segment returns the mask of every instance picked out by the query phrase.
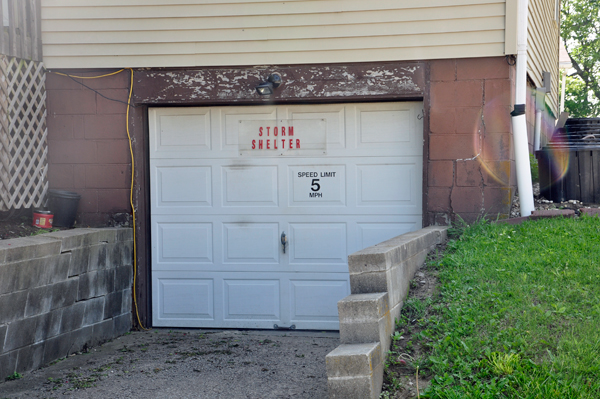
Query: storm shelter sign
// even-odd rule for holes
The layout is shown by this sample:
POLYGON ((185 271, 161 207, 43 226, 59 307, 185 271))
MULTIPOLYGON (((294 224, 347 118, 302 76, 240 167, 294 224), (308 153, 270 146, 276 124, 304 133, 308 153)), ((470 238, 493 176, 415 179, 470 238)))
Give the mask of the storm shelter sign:
POLYGON ((322 119, 296 119, 294 120, 240 120, 239 125, 238 142, 240 155, 245 156, 313 156, 326 154, 327 136, 326 121, 322 119))

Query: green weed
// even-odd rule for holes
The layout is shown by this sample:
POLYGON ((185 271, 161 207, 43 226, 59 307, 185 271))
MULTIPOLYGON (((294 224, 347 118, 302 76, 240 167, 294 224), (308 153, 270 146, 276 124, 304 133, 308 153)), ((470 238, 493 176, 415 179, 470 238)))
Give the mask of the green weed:
POLYGON ((14 373, 10 375, 5 378, 5 381, 8 381, 20 379, 23 377, 22 374, 18 373, 19 372, 14 372, 14 373))
POLYGON ((439 290, 433 297, 426 300, 408 299, 396 324, 398 330, 392 338, 392 350, 386 368, 403 359, 408 368, 416 368, 432 377, 431 383, 421 398, 600 398, 600 304, 600 217, 582 217, 577 219, 550 219, 527 222, 517 226, 480 221, 472 226, 457 226, 442 260, 435 265, 440 283, 439 290), (425 349, 417 362, 410 357, 409 343, 425 349), (402 342, 404 354, 395 351, 395 342, 402 342))

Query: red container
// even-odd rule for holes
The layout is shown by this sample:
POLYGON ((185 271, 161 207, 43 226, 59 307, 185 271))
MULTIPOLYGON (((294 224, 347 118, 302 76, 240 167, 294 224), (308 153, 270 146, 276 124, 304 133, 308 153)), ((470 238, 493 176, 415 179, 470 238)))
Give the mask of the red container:
POLYGON ((51 211, 45 210, 33 210, 33 221, 32 225, 36 227, 50 229, 48 228, 52 228, 53 220, 53 215, 51 211))

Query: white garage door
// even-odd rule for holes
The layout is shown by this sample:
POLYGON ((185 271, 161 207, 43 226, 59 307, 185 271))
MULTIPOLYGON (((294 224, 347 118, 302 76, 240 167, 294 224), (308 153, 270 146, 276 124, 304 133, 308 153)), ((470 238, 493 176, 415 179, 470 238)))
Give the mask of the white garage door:
POLYGON ((422 162, 423 142, 421 117, 422 103, 393 103, 186 108, 154 108, 149 111, 150 142, 152 250, 153 326, 192 327, 256 328, 338 329, 337 301, 349 294, 347 259, 348 254, 406 232, 422 228, 422 162), (287 242, 284 250, 282 233, 287 242))

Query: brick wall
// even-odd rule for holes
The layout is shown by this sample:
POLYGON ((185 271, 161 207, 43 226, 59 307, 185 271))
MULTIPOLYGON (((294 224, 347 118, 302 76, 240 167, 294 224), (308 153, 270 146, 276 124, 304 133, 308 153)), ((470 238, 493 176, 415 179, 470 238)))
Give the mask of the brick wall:
POLYGON ((132 230, 124 228, 108 228, 104 229, 76 229, 55 232, 38 236, 0 241, 0 381, 15 372, 29 371, 91 345, 95 345, 123 334, 131 329, 132 245, 132 230))
MULTIPOLYGON (((126 70, 116 75, 98 79, 73 79, 52 73, 47 74, 47 115, 49 159, 49 169, 48 173, 50 189, 63 189, 81 194, 77 221, 79 226, 104 226, 116 217, 118 222, 126 221, 129 211, 130 161, 129 146, 126 131, 126 104, 108 100, 102 96, 127 102, 129 90, 129 72, 126 70), (76 82, 82 83, 98 92, 89 89, 76 82)), ((75 75, 92 76, 101 74, 97 73, 69 72, 75 75)))
POLYGON ((472 221, 483 215, 494 218, 498 215, 508 215, 516 183, 514 169, 514 157, 512 149, 511 117, 514 95, 514 67, 509 66, 504 57, 430 61, 430 127, 426 210, 429 224, 446 224, 457 214, 467 221, 472 221))

